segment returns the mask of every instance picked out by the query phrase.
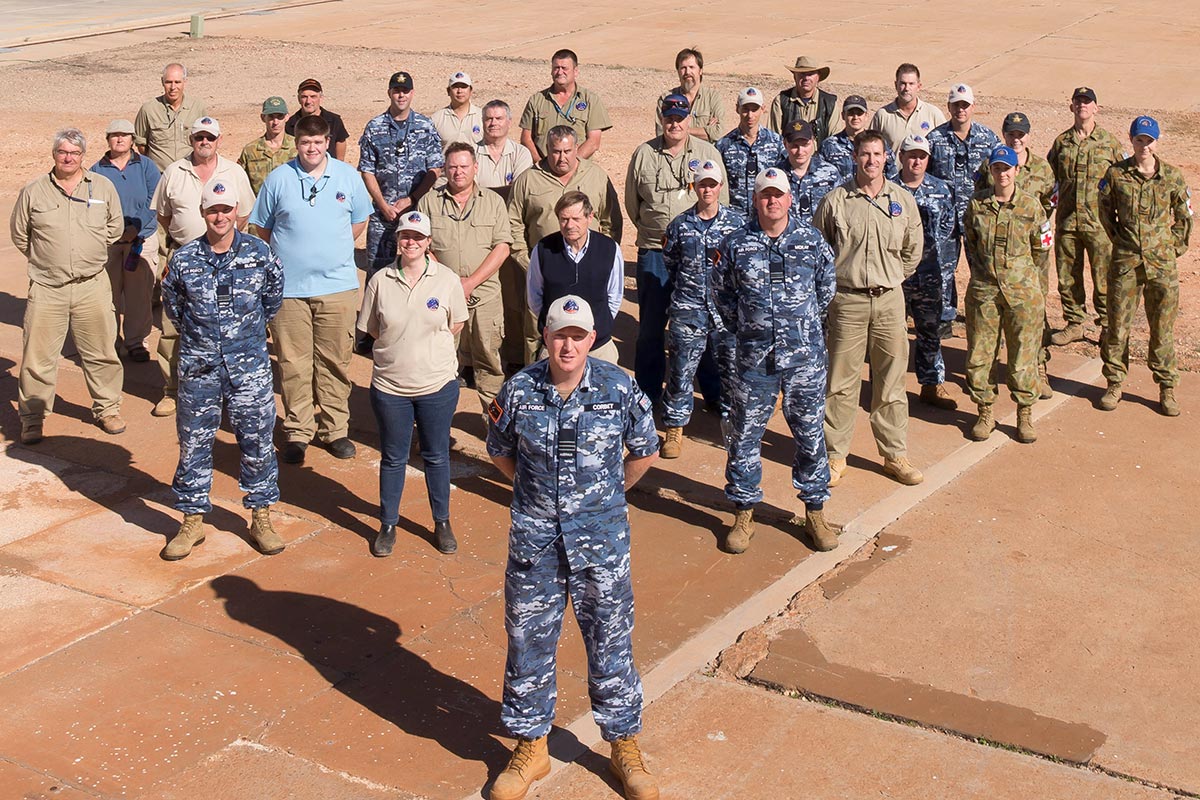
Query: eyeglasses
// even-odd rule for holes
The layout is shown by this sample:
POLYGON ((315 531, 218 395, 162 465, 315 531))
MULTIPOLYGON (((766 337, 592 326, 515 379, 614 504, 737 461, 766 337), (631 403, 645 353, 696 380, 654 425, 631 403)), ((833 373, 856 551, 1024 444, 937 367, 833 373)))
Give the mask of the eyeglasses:
POLYGON ((84 152, 80 151, 57 149, 53 152, 57 156, 64 159, 75 158, 81 158, 84 152))

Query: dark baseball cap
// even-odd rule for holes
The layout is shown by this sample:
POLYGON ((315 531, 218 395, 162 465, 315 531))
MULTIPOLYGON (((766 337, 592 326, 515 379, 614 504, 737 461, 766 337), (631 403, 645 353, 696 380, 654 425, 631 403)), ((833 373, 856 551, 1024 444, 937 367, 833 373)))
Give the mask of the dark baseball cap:
POLYGON ((415 89, 411 75, 404 71, 398 71, 391 76, 389 80, 389 89, 399 89, 406 92, 415 89))
POLYGON ((675 116, 685 118, 690 114, 690 103, 685 95, 679 94, 670 94, 663 99, 661 106, 661 117, 675 116))
POLYGON ((843 112, 848 110, 857 108, 866 113, 868 109, 867 101, 862 96, 856 95, 850 95, 845 98, 843 102, 843 112))
POLYGON ((307 78, 300 83, 297 90, 298 94, 307 90, 312 90, 323 94, 323 89, 321 84, 316 78, 307 78))
POLYGON ((1002 126, 1002 132, 1017 131, 1028 134, 1031 130, 1031 126, 1028 117, 1020 112, 1010 112, 1004 119, 1002 126))
POLYGON ((784 139, 789 142, 798 139, 814 139, 814 132, 811 123, 804 121, 796 121, 791 124, 785 132, 784 139))
POLYGON ((1072 100, 1082 97, 1091 102, 1097 102, 1097 98, 1094 90, 1086 86, 1076 87, 1072 95, 1072 100))

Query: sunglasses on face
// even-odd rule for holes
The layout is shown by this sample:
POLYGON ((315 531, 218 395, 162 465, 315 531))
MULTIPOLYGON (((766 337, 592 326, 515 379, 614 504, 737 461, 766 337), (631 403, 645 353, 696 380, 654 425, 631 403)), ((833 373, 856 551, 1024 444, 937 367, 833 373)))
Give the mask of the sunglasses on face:
POLYGON ((210 141, 208 142, 216 141, 216 137, 209 134, 197 134, 192 136, 192 141, 210 141))

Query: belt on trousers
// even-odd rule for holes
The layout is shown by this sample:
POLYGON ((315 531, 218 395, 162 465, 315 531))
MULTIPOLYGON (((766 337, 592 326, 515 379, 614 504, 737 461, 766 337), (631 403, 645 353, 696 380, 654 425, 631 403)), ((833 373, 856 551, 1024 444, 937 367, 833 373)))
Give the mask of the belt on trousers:
POLYGON ((894 287, 885 287, 881 286, 864 288, 846 287, 839 286, 838 291, 848 292, 867 295, 873 298, 877 298, 888 292, 892 291, 894 287))

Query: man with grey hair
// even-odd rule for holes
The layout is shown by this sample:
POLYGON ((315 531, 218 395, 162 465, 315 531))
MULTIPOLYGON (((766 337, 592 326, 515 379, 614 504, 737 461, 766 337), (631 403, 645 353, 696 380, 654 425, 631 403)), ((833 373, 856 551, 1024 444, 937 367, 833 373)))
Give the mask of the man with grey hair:
POLYGON ((161 78, 163 94, 143 104, 134 121, 135 133, 134 141, 141 154, 149 156, 161 170, 191 152, 190 134, 193 123, 207 114, 204 104, 186 97, 187 69, 180 63, 171 63, 164 68, 161 78))
POLYGON ((487 103, 482 109, 483 129, 482 138, 477 142, 478 172, 477 182, 481 186, 496 191, 503 199, 507 200, 512 182, 523 172, 533 166, 533 161, 528 149, 519 145, 508 137, 512 119, 511 109, 505 101, 497 99, 487 103))
POLYGON ((41 441, 44 417, 53 409, 59 357, 69 328, 79 352, 96 422, 107 434, 121 434, 127 427, 120 415, 123 369, 114 346, 117 334, 111 286, 106 271, 108 248, 121 238, 126 228, 118 193, 109 178, 83 170, 86 141, 79 129, 70 128, 57 132, 52 144, 53 170, 27 184, 17 196, 10 222, 11 241, 28 260, 29 287, 23 327, 23 350, 18 385, 18 403, 23 445, 41 441))

